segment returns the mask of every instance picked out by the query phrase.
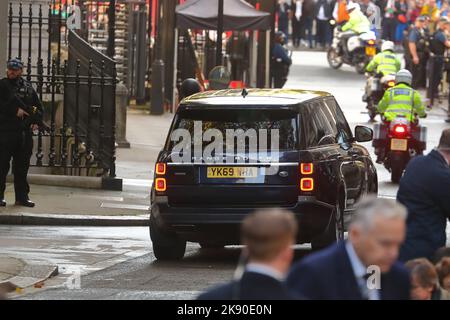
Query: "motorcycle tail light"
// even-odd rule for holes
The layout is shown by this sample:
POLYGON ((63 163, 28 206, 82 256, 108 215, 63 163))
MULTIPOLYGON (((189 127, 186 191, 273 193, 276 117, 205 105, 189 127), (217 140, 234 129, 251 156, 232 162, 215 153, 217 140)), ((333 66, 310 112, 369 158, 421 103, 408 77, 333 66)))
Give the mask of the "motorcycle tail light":
POLYGON ((393 131, 394 135, 399 136, 403 136, 407 134, 408 133, 408 129, 406 125, 395 125, 393 129, 393 131))
POLYGON ((393 80, 389 81, 388 82, 388 86, 390 87, 394 87, 395 85, 395 81, 391 81, 393 80))
POLYGON ((370 45, 375 45, 375 41, 373 40, 369 40, 368 43, 370 45))

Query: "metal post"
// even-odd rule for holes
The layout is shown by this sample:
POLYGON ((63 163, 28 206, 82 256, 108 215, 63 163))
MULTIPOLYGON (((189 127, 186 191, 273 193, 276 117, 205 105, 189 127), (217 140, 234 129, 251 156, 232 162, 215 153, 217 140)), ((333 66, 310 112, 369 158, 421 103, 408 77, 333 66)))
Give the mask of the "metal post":
POLYGON ((266 32, 266 44, 265 63, 266 67, 265 76, 265 88, 270 88, 271 80, 270 68, 271 50, 270 51, 271 46, 270 44, 271 34, 270 30, 266 32))
POLYGON ((164 113, 164 63, 161 58, 162 56, 162 48, 161 44, 162 40, 162 34, 160 25, 162 22, 161 15, 162 5, 161 1, 158 1, 157 14, 157 36, 155 44, 155 59, 152 64, 151 90, 150 113, 158 115, 164 113))
POLYGON ((178 47, 179 31, 177 27, 175 30, 174 50, 175 54, 174 53, 173 70, 173 85, 172 96, 171 113, 173 113, 176 105, 177 104, 176 97, 176 88, 177 74, 178 54, 178 47))
POLYGON ((137 29, 136 38, 136 67, 135 78, 136 88, 135 95, 137 104, 145 104, 145 77, 147 69, 147 61, 146 57, 147 49, 147 34, 146 29, 147 23, 146 21, 147 15, 145 11, 145 6, 140 6, 139 10, 137 13, 137 18, 136 25, 137 29))
POLYGON ((252 30, 251 34, 251 38, 252 40, 250 46, 250 55, 249 60, 250 58, 249 77, 249 86, 252 87, 257 87, 257 36, 257 32, 252 30))
POLYGON ((216 51, 216 66, 221 65, 222 65, 222 37, 224 26, 223 27, 224 7, 224 0, 218 0, 218 21, 217 30, 216 51))
POLYGON ((260 9, 261 11, 270 13, 272 21, 272 26, 270 34, 273 36, 267 39, 267 34, 270 30, 266 31, 259 32, 258 45, 258 60, 257 64, 258 68, 257 73, 257 87, 261 88, 266 86, 266 73, 269 74, 269 79, 271 79, 270 72, 270 57, 269 60, 269 64, 267 64, 267 60, 266 56, 267 52, 267 45, 269 45, 269 54, 272 47, 272 42, 274 33, 275 11, 277 1, 273 0, 260 0, 260 9), (268 44, 268 40, 271 42, 268 44))
POLYGON ((175 53, 174 49, 175 29, 176 27, 175 23, 176 13, 175 15, 176 6, 179 1, 169 0, 165 0, 160 4, 163 6, 162 15, 163 18, 161 22, 160 28, 162 37, 161 36, 162 48, 162 59, 165 65, 164 76, 164 89, 165 87, 164 94, 164 101, 168 103, 172 103, 173 81, 172 82, 173 74, 173 62, 175 53))
POLYGON ((153 47, 151 46, 153 33, 152 34, 153 28, 153 0, 149 0, 148 24, 148 50, 147 79, 150 80, 151 76, 151 67, 153 59, 153 47))
POLYGON ((107 54, 110 58, 114 59, 115 51, 115 16, 116 0, 110 0, 109 8, 108 13, 108 39, 107 54))
MULTIPOLYGON (((6 35, 7 34, 8 16, 8 1, 0 1, 0 34, 6 35)), ((3 73, 6 68, 7 54, 7 43, 8 43, 5 39, 2 41, 0 41, 0 72, 3 76, 3 73)))

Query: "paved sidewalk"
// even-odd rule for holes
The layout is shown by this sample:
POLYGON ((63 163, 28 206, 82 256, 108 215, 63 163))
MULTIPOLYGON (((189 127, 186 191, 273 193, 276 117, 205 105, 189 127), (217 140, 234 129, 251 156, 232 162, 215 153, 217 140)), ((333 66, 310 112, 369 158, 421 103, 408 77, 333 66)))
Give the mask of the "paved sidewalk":
POLYGON ((58 268, 56 265, 45 262, 36 263, 29 261, 28 262, 21 259, 10 256, 0 255, 0 300, 11 294, 18 293, 23 289, 28 288, 33 286, 37 287, 41 287, 47 279, 58 274, 58 268))
POLYGON ((36 204, 36 208, 27 208, 14 206, 14 189, 12 184, 7 184, 5 198, 8 204, 6 208, 0 208, 0 224, 60 225, 125 226, 140 226, 148 224, 148 210, 150 202, 150 190, 152 182, 154 166, 157 156, 163 145, 173 117, 172 113, 159 116, 152 116, 145 110, 130 109, 128 113, 127 122, 127 138, 131 145, 131 149, 117 149, 117 176, 123 179, 123 192, 101 190, 58 187, 41 185, 31 185, 30 197, 36 204))

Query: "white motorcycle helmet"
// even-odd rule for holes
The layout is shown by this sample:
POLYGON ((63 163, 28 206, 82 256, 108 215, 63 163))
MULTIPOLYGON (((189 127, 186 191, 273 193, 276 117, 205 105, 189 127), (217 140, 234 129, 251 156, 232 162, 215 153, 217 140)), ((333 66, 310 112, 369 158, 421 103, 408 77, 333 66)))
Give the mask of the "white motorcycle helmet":
POLYGON ((352 11, 353 10, 360 10, 360 5, 357 3, 352 1, 348 3, 346 8, 348 12, 352 11))
POLYGON ((407 84, 407 85, 411 86, 412 82, 412 76, 411 72, 406 69, 401 69, 403 70, 398 71, 395 77, 395 80, 396 84, 403 83, 407 84))
POLYGON ((381 51, 383 52, 389 50, 393 52, 394 52, 395 45, 394 44, 392 41, 384 41, 381 47, 381 51))

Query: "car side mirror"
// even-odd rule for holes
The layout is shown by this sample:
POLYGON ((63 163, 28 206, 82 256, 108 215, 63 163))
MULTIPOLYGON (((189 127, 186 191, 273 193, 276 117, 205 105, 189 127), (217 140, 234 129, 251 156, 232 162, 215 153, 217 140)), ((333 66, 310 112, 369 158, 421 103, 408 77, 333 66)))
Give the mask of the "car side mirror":
POLYGON ((358 142, 367 142, 372 140, 373 138, 373 131, 372 129, 365 126, 356 126, 355 129, 355 140, 358 142))

